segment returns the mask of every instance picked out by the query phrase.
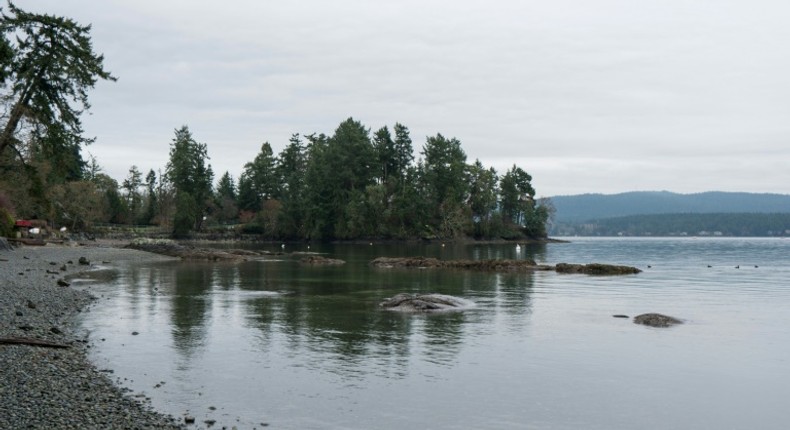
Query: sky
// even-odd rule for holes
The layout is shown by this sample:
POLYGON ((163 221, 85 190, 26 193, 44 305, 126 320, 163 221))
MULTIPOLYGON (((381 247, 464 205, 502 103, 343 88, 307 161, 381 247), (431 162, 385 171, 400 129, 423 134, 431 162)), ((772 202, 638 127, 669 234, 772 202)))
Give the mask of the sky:
POLYGON ((116 82, 101 82, 90 92, 91 111, 84 119, 85 132, 97 140, 86 149, 112 177, 121 181, 133 164, 143 172, 164 169, 175 129, 187 124, 196 140, 206 144, 216 177, 227 171, 236 178, 267 141, 278 154, 292 134, 331 133, 350 116, 373 131, 399 122, 409 127, 418 159, 426 137, 441 134, 459 139, 470 163, 476 159, 502 173, 515 164, 531 174, 538 196, 654 190, 681 192, 732 191, 790 194, 790 3, 785 0, 485 0, 376 0, 226 0, 219 2, 176 0, 15 0, 23 10, 67 16, 82 24, 91 24, 94 49, 105 56, 105 67, 120 79, 116 82))

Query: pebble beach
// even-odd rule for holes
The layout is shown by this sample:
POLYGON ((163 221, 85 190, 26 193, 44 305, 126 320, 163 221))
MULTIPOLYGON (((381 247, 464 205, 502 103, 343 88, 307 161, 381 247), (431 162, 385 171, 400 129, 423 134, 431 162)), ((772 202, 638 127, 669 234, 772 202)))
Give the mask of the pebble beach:
POLYGON ((121 261, 155 261, 166 257, 136 250, 118 248, 117 244, 51 245, 20 247, 10 251, 0 251, 0 429, 172 429, 185 428, 172 417, 156 412, 146 404, 144 398, 137 397, 113 383, 111 369, 98 369, 88 359, 87 352, 90 347, 88 335, 76 325, 78 313, 87 311, 96 300, 89 292, 69 285, 70 278, 100 265, 110 267, 121 261), (30 345, 39 342, 47 345, 30 345))

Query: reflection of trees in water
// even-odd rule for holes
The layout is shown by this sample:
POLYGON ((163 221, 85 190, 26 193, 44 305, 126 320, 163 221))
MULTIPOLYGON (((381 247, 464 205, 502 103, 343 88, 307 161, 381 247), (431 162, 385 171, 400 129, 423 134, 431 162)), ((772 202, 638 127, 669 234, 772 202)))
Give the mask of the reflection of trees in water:
POLYGON ((460 312, 449 312, 438 314, 426 315, 421 320, 421 329, 420 333, 423 339, 422 344, 424 359, 431 363, 444 366, 448 366, 455 363, 458 354, 463 346, 464 336, 463 326, 466 321, 466 313, 460 312))
POLYGON ((374 372, 389 377, 403 377, 409 372, 409 364, 415 358, 439 365, 448 366, 454 363, 463 347, 466 335, 489 335, 499 311, 522 316, 511 321, 514 327, 523 328, 529 310, 533 279, 531 274, 505 274, 501 276, 493 273, 449 270, 402 270, 382 271, 373 269, 364 274, 347 273, 342 276, 317 276, 309 270, 307 279, 291 279, 293 295, 248 301, 248 315, 265 339, 272 340, 272 331, 281 331, 286 337, 285 345, 295 357, 307 355, 304 361, 351 378, 363 377, 365 372, 374 372), (406 314, 379 309, 378 302, 399 292, 448 294, 482 302, 479 309, 424 315, 406 314), (360 279, 369 280, 368 289, 361 285, 360 279), (486 328, 466 330, 468 324, 486 328))
POLYGON ((273 352, 351 379, 365 377, 365 373, 375 372, 383 377, 404 377, 415 359, 443 366, 453 366, 469 337, 488 336, 499 330, 522 330, 528 322, 535 274, 515 273, 496 273, 454 270, 379 270, 360 264, 326 268, 304 268, 293 262, 252 262, 237 264, 182 263, 157 269, 136 271, 134 285, 156 285, 172 294, 171 318, 173 342, 178 351, 187 359, 205 343, 211 320, 237 321, 256 330, 255 348, 268 354, 273 352), (379 301, 401 292, 446 294, 461 297, 478 303, 472 310, 428 315, 413 315, 383 310, 378 307, 379 301), (282 292, 279 296, 259 295, 263 291, 282 292))
POLYGON ((206 324, 207 314, 211 307, 211 298, 206 295, 212 285, 212 269, 211 265, 182 263, 174 267, 172 304, 171 308, 172 314, 171 323, 174 343, 177 350, 186 356, 190 355, 200 346, 204 343, 207 330, 206 324))
POLYGON ((526 259, 531 259, 540 262, 545 261, 546 251, 546 244, 538 243, 518 244, 519 248, 516 248, 516 242, 505 245, 500 244, 490 245, 470 245, 471 249, 467 250, 468 256, 463 256, 453 257, 458 259, 469 258, 476 260, 497 259, 515 259, 519 260, 526 259))

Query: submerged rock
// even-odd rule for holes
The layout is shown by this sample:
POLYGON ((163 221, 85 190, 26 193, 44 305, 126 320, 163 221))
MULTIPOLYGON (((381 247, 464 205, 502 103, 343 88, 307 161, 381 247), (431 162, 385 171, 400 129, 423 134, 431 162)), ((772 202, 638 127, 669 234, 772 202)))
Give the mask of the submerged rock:
POLYGON ((311 255, 300 260, 300 264, 311 265, 341 265, 346 263, 344 260, 328 258, 326 257, 315 255, 311 255))
POLYGON ((382 268, 445 268, 471 270, 494 271, 506 271, 510 272, 514 271, 531 270, 551 270, 550 266, 537 265, 534 260, 491 259, 483 260, 440 260, 435 258, 425 257, 404 257, 400 258, 388 257, 379 257, 370 262, 371 266, 382 268))
POLYGON ((613 265, 597 263, 585 264, 587 265, 577 264, 560 263, 555 266, 556 273, 578 273, 592 275, 615 275, 636 274, 642 272, 638 268, 629 266, 613 265))
POLYGON ((668 327, 677 324, 682 324, 683 322, 676 318, 669 316, 656 313, 646 313, 634 317, 634 323, 639 324, 645 325, 653 327, 668 327))
POLYGON ((437 294, 413 294, 401 293, 378 304, 385 309, 409 312, 426 312, 452 310, 462 309, 469 306, 471 302, 452 296, 437 294))

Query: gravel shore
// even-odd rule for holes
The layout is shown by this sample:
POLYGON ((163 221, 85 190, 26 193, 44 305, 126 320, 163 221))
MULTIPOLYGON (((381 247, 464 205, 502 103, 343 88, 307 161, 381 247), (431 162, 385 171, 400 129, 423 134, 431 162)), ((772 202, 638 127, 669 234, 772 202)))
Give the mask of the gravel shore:
POLYGON ((70 277, 89 269, 97 263, 108 266, 120 261, 155 261, 164 257, 136 250, 115 248, 107 245, 75 246, 48 245, 40 247, 23 247, 10 251, 0 251, 0 339, 19 338, 41 340, 68 346, 62 348, 0 343, 0 429, 171 429, 184 428, 171 417, 158 413, 114 384, 107 374, 94 367, 87 358, 88 343, 75 324, 75 316, 96 300, 89 293, 65 285, 70 277), (81 256, 92 264, 80 264, 81 256))

